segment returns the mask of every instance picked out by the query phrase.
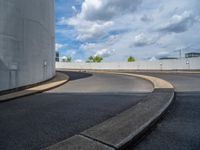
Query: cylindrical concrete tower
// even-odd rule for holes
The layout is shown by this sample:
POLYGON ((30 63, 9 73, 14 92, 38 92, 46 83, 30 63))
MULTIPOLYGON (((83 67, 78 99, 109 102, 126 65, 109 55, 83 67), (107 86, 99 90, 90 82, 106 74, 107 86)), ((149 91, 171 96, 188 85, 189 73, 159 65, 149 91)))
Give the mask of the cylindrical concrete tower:
POLYGON ((54 41, 55 37, 54 30, 54 0, 0 0, 0 91, 11 89, 36 83, 49 79, 55 75, 55 50, 54 41))

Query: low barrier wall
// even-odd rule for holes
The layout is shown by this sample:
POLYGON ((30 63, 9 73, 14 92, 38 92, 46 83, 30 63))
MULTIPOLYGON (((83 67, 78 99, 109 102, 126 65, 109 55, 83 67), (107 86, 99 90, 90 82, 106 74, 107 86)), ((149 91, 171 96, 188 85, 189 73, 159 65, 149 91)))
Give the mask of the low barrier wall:
POLYGON ((138 61, 130 63, 126 62, 122 62, 104 63, 75 63, 57 62, 56 64, 56 68, 74 69, 83 70, 107 70, 200 70, 200 57, 195 57, 197 58, 187 58, 189 59, 184 58, 175 60, 166 60, 148 61, 138 61))

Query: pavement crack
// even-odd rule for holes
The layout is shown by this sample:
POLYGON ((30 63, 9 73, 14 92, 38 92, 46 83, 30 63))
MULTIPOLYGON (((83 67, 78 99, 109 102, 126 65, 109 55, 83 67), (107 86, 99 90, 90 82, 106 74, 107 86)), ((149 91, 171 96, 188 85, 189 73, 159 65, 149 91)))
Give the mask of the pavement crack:
POLYGON ((118 149, 112 145, 109 144, 94 138, 81 133, 79 135, 91 140, 95 141, 102 144, 112 148, 116 150, 118 149))

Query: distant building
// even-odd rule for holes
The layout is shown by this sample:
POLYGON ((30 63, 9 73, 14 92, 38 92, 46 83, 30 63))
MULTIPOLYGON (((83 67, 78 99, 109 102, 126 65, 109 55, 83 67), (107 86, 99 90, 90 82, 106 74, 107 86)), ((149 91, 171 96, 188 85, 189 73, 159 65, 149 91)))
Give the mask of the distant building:
POLYGON ((55 57, 56 62, 59 62, 59 51, 56 51, 56 59, 55 57))
POLYGON ((168 60, 171 59, 169 60, 174 59, 179 59, 175 57, 162 57, 158 59, 161 60, 168 60))
POLYGON ((187 53, 185 54, 185 58, 200 57, 200 53, 192 52, 191 53, 187 53))

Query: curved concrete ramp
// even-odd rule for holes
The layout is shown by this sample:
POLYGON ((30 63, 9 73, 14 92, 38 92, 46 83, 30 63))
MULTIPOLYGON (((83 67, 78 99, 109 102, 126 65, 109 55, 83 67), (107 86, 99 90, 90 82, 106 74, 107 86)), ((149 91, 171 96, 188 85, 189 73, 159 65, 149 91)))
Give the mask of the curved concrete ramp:
MULTIPOLYGON (((122 113, 114 117, 83 132, 69 139, 46 148, 46 150, 62 150, 66 149, 79 150, 79 149, 86 150, 92 150, 97 149, 101 150, 114 149, 122 149, 126 147, 128 143, 133 142, 137 142, 138 138, 142 136, 144 132, 148 130, 151 126, 155 124, 156 122, 171 104, 174 98, 174 89, 172 85, 168 82, 164 80, 154 77, 139 75, 123 73, 112 73, 113 74, 132 76, 139 77, 147 80, 153 83, 154 87, 154 91, 150 94, 146 96, 143 100, 136 105, 122 113), (99 149, 99 143, 102 146, 99 149), (78 145, 78 147, 75 146, 78 145)), ((112 72, 103 72, 106 73, 110 73, 112 72)))
POLYGON ((147 93, 152 92, 154 88, 153 87, 152 83, 146 80, 133 76, 124 76, 116 74, 116 75, 111 74, 99 73, 93 73, 71 72, 64 72, 70 77, 70 81, 66 84, 65 85, 55 89, 53 91, 49 91, 49 93, 53 92, 60 93, 80 93, 82 94, 87 93, 85 94, 92 93, 147 93))

